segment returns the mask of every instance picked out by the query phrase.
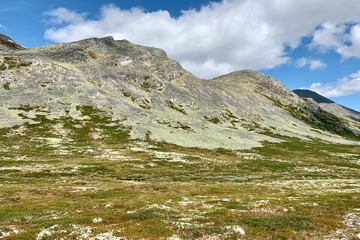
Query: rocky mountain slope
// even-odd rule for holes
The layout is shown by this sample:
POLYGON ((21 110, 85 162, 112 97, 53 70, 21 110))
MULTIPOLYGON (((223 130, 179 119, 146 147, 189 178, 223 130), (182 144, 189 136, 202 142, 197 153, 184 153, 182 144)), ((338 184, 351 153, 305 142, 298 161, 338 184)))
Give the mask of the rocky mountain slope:
MULTIPOLYGON (((239 71, 206 81, 197 78, 182 68, 176 61, 169 59, 164 51, 159 49, 135 45, 125 40, 116 41, 111 37, 84 40, 70 43, 53 45, 32 49, 25 49, 6 36, 1 36, 0 41, 0 117, 0 127, 8 129, 24 126, 41 126, 49 121, 54 121, 58 124, 49 127, 48 131, 52 132, 51 139, 63 140, 70 137, 64 133, 70 131, 63 119, 70 119, 71 131, 76 132, 87 124, 90 112, 84 115, 84 108, 93 111, 100 111, 111 119, 111 123, 130 129, 129 135, 133 139, 149 139, 159 142, 167 142, 186 147, 244 149, 261 146, 262 142, 281 142, 280 135, 305 139, 319 139, 330 142, 356 144, 352 139, 356 139, 358 133, 354 125, 347 125, 335 111, 329 112, 322 110, 318 103, 307 98, 301 98, 278 81, 255 71, 239 71)), ((95 126, 92 130, 98 139, 104 139, 105 135, 95 126)))
POLYGON ((360 112, 348 108, 338 104, 333 101, 310 90, 309 90, 298 89, 293 91, 300 97, 303 98, 309 98, 313 100, 318 103, 321 108, 326 111, 337 116, 342 119, 346 119, 346 124, 352 128, 354 132, 360 133, 360 112))

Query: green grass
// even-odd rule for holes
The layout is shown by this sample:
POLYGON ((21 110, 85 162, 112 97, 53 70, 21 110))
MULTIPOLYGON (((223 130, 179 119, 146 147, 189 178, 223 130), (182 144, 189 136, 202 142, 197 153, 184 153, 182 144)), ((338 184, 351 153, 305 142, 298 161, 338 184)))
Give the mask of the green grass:
POLYGON ((248 216, 244 217, 241 221, 245 224, 254 228, 266 231, 289 231, 287 230, 296 231, 301 231, 306 230, 308 231, 314 229, 313 220, 308 216, 296 215, 289 215, 267 216, 268 217, 260 216, 248 216))

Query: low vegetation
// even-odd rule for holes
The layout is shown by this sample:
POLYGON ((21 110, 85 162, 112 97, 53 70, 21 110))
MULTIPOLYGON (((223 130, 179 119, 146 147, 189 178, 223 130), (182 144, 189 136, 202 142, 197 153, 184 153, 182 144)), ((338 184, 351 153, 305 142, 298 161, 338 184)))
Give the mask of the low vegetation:
POLYGON ((284 137, 282 143, 267 143, 262 147, 236 152, 223 149, 209 150, 181 147, 165 143, 129 139, 129 128, 123 127, 119 121, 113 121, 110 115, 92 107, 82 106, 77 107, 82 118, 74 119, 69 116, 56 119, 48 119, 40 113, 46 110, 23 105, 21 109, 23 118, 30 118, 28 112, 36 111, 29 124, 1 130, 0 163, 0 238, 13 239, 130 239, 201 239, 325 239, 335 239, 340 235, 350 239, 358 234, 359 226, 354 222, 360 218, 360 161, 360 150, 358 146, 327 144, 317 140, 307 141, 284 137))
POLYGON ((176 101, 172 99, 170 99, 166 101, 167 106, 170 108, 183 114, 186 115, 186 112, 181 104, 176 103, 176 101))
POLYGON ((20 57, 6 56, 3 59, 3 61, 0 66, 0 71, 3 71, 7 69, 12 69, 22 67, 27 67, 33 64, 32 63, 32 62, 24 60, 20 57))

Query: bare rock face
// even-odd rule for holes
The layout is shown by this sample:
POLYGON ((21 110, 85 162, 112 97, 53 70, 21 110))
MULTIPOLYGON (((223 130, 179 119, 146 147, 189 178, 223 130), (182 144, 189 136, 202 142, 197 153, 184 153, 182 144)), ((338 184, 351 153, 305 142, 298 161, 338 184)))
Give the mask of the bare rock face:
POLYGON ((39 121, 39 115, 43 121, 68 117, 82 121, 81 108, 88 106, 110 115, 113 121, 131 128, 131 137, 137 139, 148 139, 171 143, 187 147, 243 149, 259 146, 265 141, 275 142, 282 141, 275 136, 281 135, 306 139, 316 138, 328 141, 352 143, 342 137, 343 133, 355 135, 352 130, 337 117, 323 111, 315 101, 300 98, 277 80, 254 71, 241 71, 228 74, 208 81, 199 79, 181 67, 176 61, 169 59, 164 51, 160 49, 135 45, 125 40, 117 41, 110 37, 88 39, 76 42, 52 45, 33 49, 25 49, 5 36, 0 36, 0 100, 2 104, 0 108, 0 127, 7 128, 39 121))

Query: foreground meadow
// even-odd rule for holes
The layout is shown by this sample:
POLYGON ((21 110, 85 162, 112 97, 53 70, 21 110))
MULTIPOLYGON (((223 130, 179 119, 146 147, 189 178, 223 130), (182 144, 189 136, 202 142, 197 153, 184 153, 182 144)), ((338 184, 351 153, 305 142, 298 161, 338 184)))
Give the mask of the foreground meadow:
POLYGON ((0 161, 0 239, 213 239, 356 239, 360 232, 360 146, 337 145, 321 142, 315 139, 305 140, 276 136, 283 139, 283 143, 264 143, 263 147, 243 151, 211 150, 184 148, 170 144, 129 139, 129 129, 113 123, 108 118, 90 112, 87 118, 77 122, 71 119, 49 120, 37 115, 37 124, 30 124, 1 130, 0 161))

